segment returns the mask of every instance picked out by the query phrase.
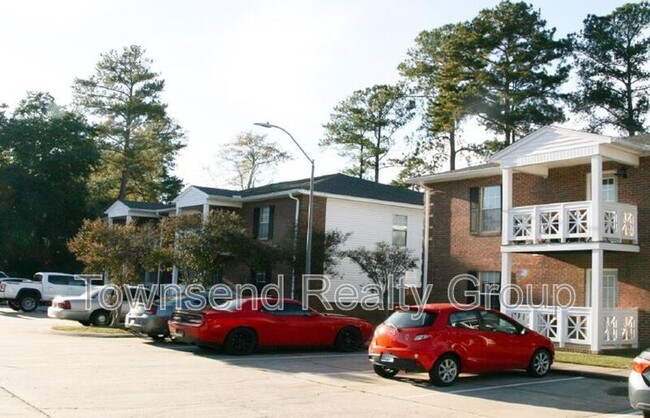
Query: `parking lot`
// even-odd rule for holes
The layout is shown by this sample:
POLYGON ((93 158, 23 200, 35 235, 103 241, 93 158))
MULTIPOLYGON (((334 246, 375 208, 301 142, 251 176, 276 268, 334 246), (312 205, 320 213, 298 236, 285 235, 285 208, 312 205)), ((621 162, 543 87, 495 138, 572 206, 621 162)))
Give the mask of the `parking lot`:
POLYGON ((0 417, 178 416, 289 417, 374 416, 491 417, 611 417, 637 415, 627 404, 627 383, 553 373, 542 379, 530 379, 522 371, 479 376, 462 375, 457 384, 449 388, 439 388, 429 385, 426 374, 399 375, 395 380, 385 380, 373 374, 364 352, 345 354, 327 351, 259 353, 248 357, 234 357, 173 343, 154 343, 144 339, 128 337, 96 337, 71 335, 51 330, 52 325, 76 325, 72 322, 48 319, 42 309, 32 314, 20 314, 2 306, 0 312, 0 417))

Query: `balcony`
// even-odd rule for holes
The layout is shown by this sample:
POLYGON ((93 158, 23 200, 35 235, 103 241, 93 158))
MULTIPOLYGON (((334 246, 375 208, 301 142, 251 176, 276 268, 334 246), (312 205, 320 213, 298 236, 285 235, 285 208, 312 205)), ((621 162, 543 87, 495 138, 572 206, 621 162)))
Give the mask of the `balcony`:
MULTIPOLYGON (((508 242, 515 245, 528 244, 547 244, 588 243, 597 241, 592 220, 592 201, 581 201, 543 205, 519 207, 512 208, 508 213, 508 242)), ((633 205, 609 202, 604 202, 603 207, 603 214, 599 224, 605 243, 638 245, 637 207, 633 205)))
MULTIPOLYGON (((574 307, 563 309, 551 306, 546 307, 522 306, 511 309, 506 309, 506 313, 522 324, 546 336, 561 347, 567 344, 586 345, 591 345, 592 341, 591 329, 592 309, 588 307, 574 307)), ((604 348, 618 348, 627 347, 638 348, 638 310, 634 308, 627 309, 619 308, 602 310, 601 334, 602 340, 600 346, 604 348)))

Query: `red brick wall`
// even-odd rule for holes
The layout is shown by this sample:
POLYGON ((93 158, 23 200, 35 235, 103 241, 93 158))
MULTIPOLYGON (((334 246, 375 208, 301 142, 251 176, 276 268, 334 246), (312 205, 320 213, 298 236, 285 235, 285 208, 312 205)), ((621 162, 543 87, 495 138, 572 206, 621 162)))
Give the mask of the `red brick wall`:
MULTIPOLYGON (((254 209, 274 205, 273 236, 268 242, 283 248, 291 255, 293 249, 295 210, 295 201, 287 197, 245 203, 238 212, 242 218, 249 234, 253 234, 253 225, 254 209)), ((299 295, 300 287, 299 288, 300 279, 304 271, 304 265, 305 243, 307 226, 308 196, 297 196, 300 200, 299 230, 296 277, 296 295, 299 295)), ((314 197, 314 235, 313 268, 314 272, 318 272, 318 257, 314 253, 318 250, 319 238, 324 230, 325 226, 326 198, 314 197)), ((250 268, 242 264, 229 268, 224 277, 234 283, 247 283, 252 282, 250 268)), ((288 261, 272 267, 272 283, 277 283, 278 275, 284 275, 285 285, 285 296, 289 296, 291 277, 291 263, 288 261)))
MULTIPOLYGON (((432 191, 430 203, 429 282, 434 285, 433 301, 446 301, 448 281, 456 275, 473 271, 501 271, 501 235, 473 236, 469 233, 469 188, 501 184, 501 176, 490 177, 450 182, 428 184, 432 191)), ((638 224, 640 253, 605 252, 604 260, 605 268, 618 268, 618 307, 639 307, 640 333, 642 344, 650 344, 650 254, 650 158, 642 158, 639 168, 628 168, 628 178, 617 177, 619 202, 636 205, 638 210, 638 224)), ((513 276, 516 283, 533 287, 533 303, 540 303, 543 283, 549 285, 565 283, 573 286, 577 293, 576 305, 585 305, 585 270, 591 267, 591 251, 577 252, 559 252, 539 254, 513 254, 513 276)), ((587 175, 590 171, 589 164, 571 167, 551 169, 547 178, 515 172, 514 181, 513 207, 586 200, 587 175)), ((610 162, 604 164, 603 170, 616 170, 620 165, 610 162)), ((457 291, 457 297, 464 299, 461 295, 457 291)))

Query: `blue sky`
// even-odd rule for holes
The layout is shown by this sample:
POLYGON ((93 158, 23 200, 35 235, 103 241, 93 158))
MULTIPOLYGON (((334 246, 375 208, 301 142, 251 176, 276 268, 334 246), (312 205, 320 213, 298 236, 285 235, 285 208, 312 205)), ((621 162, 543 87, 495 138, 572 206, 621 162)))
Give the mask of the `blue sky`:
MULTIPOLYGON (((75 77, 90 77, 101 53, 132 44, 142 45, 154 62, 153 68, 167 81, 163 100, 169 104, 169 113, 187 130, 187 145, 178 158, 176 174, 188 184, 224 187, 227 170, 218 163, 219 147, 240 132, 249 130, 267 134, 295 156, 295 160, 279 167, 271 180, 277 181, 308 177, 310 165, 282 132, 254 127, 253 122, 269 121, 290 131, 316 161, 316 175, 334 173, 346 165, 335 152, 321 149, 317 145, 333 107, 355 90, 383 83, 394 83, 400 79, 396 67, 405 57, 418 33, 449 23, 472 19, 480 9, 497 5, 497 1, 467 0, 338 0, 300 1, 278 0, 182 1, 23 1, 4 0, 0 17, 3 64, 0 80, 0 101, 13 106, 30 90, 49 91, 61 105, 71 103, 71 84, 75 77)), ((559 35, 579 31, 587 14, 607 14, 626 1, 547 0, 532 2, 551 26, 556 27, 559 35)), ((396 172, 387 169, 380 178, 387 183, 396 172)), ((482 137, 482 131, 473 131, 471 135, 482 137)))

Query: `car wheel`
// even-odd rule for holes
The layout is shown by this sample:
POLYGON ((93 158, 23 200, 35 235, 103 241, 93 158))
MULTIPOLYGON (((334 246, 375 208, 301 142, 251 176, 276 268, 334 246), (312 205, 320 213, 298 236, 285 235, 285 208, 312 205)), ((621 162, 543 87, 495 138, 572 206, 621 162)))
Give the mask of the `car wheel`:
POLYGON ((358 328, 354 327, 344 327, 338 332, 335 342, 335 348, 340 351, 345 352, 352 352, 357 350, 361 345, 361 333, 358 328))
POLYGON ((109 312, 104 310, 98 310, 94 312, 93 313, 90 318, 90 323, 94 326, 105 326, 109 325, 111 321, 111 317, 109 312))
POLYGON ((22 311, 26 312, 30 312, 35 311, 38 305, 38 297, 35 296, 31 294, 27 294, 27 295, 22 296, 18 301, 19 306, 22 311))
POLYGON ((89 321, 81 320, 79 321, 78 321, 81 325, 85 326, 89 326, 90 324, 90 322, 89 321))
POLYGON ((430 379, 435 386, 450 386, 456 381, 460 373, 460 364, 458 358, 451 354, 445 354, 438 359, 429 373, 430 379))
POLYGON ((16 311, 19 311, 20 309, 20 305, 14 300, 10 300, 8 301, 8 305, 12 310, 16 311))
POLYGON ((386 379, 392 378, 400 371, 396 369, 394 369, 388 368, 380 365, 374 364, 373 365, 373 369, 375 373, 383 378, 388 378, 386 379))
POLYGON ((551 356, 548 350, 544 349, 539 349, 533 354, 526 372, 533 377, 542 377, 546 375, 549 371, 551 366, 551 356))
POLYGON ((232 355, 248 355, 255 351, 257 344, 257 338, 256 334, 253 330, 246 328, 239 328, 230 332, 225 343, 225 352, 232 355))
POLYGON ((650 418, 650 411, 643 411, 643 417, 646 418, 650 418))

